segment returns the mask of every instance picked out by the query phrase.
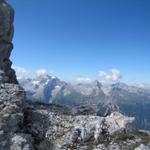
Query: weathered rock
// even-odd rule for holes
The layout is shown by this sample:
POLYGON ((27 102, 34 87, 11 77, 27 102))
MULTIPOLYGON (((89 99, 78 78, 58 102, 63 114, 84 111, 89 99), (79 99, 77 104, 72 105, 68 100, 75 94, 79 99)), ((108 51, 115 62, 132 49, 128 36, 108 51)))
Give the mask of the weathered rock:
POLYGON ((62 112, 60 109, 61 113, 54 111, 52 104, 50 110, 48 105, 44 107, 38 107, 33 104, 34 107, 31 107, 32 103, 30 106, 26 108, 25 119, 26 128, 28 132, 34 136, 40 141, 40 139, 44 139, 50 141, 56 149, 63 149, 74 146, 77 143, 87 143, 93 141, 93 143, 98 142, 96 143, 102 142, 106 139, 108 135, 113 135, 121 132, 127 128, 128 124, 131 124, 134 120, 134 118, 130 118, 123 115, 117 112, 112 113, 110 116, 104 117, 85 115, 86 116, 80 115, 75 115, 63 114, 63 110, 62 112))
POLYGON ((138 147, 134 149, 137 150, 150 150, 150 147, 146 146, 143 144, 142 144, 138 147))
POLYGON ((13 48, 12 40, 14 32, 13 24, 14 16, 14 11, 12 7, 4 0, 0 0, 0 72, 2 72, 2 70, 4 74, 3 75, 0 73, 0 82, 7 83, 17 83, 15 72, 11 67, 12 63, 9 58, 12 50, 13 48))
POLYGON ((12 136, 11 143, 11 150, 33 150, 33 146, 32 143, 33 145, 33 140, 31 136, 32 135, 24 134, 16 134, 16 136, 15 134, 13 138, 12 136))
MULTIPOLYGON (((21 137, 21 135, 19 135, 17 137, 16 133, 22 133, 23 128, 22 128, 24 116, 23 111, 25 99, 25 93, 23 89, 18 85, 12 84, 0 84, 0 150, 18 150, 22 150, 22 147, 19 149, 19 145, 24 141, 21 140, 28 136, 23 136, 22 138, 18 138, 19 136, 21 137), (18 139, 20 140, 16 141, 16 139, 18 139)), ((27 150, 31 150, 29 149, 27 149, 27 145, 26 147, 25 145, 26 149, 23 149, 23 150, 27 150)), ((27 141, 29 141, 28 139, 27 141)))
POLYGON ((95 146, 93 150, 107 150, 107 149, 104 144, 100 144, 96 146, 95 146))
POLYGON ((113 134, 124 131, 130 130, 130 128, 135 119, 134 117, 127 117, 118 112, 114 112, 112 113, 108 116, 105 118, 105 124, 107 125, 108 131, 110 135, 113 134))

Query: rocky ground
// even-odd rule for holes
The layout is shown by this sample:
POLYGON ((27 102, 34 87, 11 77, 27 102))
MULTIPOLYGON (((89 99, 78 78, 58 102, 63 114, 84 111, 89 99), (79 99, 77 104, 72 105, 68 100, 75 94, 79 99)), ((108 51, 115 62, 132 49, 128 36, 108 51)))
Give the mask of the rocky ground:
POLYGON ((112 149, 119 150, 125 149, 129 150, 150 149, 150 137, 149 133, 142 131, 135 132, 131 132, 131 125, 135 118, 130 118, 123 115, 117 112, 113 112, 110 116, 103 117, 88 115, 81 115, 77 114, 73 111, 71 109, 56 105, 49 105, 38 103, 33 103, 25 101, 26 98, 24 90, 18 85, 12 84, 1 84, 0 87, 0 150, 60 150, 83 150, 114 150, 112 149))
POLYGON ((133 150, 139 147, 140 149, 141 147, 145 148, 150 149, 150 142, 149 144, 150 138, 149 133, 142 131, 131 131, 131 125, 135 118, 130 118, 123 115, 117 112, 113 112, 110 116, 103 117, 88 115, 77 115, 73 112, 67 108, 55 105, 46 105, 35 103, 27 103, 25 110, 25 118, 24 123, 26 126, 26 132, 30 134, 35 138, 36 136, 34 145, 36 149, 40 150, 44 149, 47 150, 47 146, 48 147, 55 150, 68 150, 66 149, 75 150, 103 150, 101 149, 108 150, 114 150, 112 149, 119 150, 133 150))

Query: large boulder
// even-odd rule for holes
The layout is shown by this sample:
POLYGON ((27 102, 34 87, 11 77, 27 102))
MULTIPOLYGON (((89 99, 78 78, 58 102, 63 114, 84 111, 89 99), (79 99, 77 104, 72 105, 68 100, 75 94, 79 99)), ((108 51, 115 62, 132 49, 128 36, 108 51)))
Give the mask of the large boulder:
POLYGON ((9 58, 10 58, 10 55, 13 48, 12 40, 14 32, 13 22, 14 18, 14 11, 12 7, 4 0, 0 0, 0 84, 1 82, 6 83, 17 83, 15 72, 11 67, 12 63, 9 58))
POLYGON ((135 121, 135 118, 133 117, 129 117, 125 116, 122 114, 118 112, 112 112, 109 116, 105 117, 105 123, 107 127, 109 134, 112 135, 116 133, 122 132, 124 131, 126 132, 128 130, 132 130, 132 126, 134 121, 135 121))

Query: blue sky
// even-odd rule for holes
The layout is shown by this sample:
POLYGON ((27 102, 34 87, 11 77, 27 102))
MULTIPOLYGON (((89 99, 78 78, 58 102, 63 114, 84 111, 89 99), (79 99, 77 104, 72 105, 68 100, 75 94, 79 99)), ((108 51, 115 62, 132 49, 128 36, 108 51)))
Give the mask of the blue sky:
POLYGON ((150 0, 43 0, 28 0, 24 1, 18 0, 9 0, 15 10, 15 25, 14 48, 12 55, 12 60, 15 66, 20 66, 32 71, 34 71, 40 68, 44 68, 52 72, 61 78, 70 80, 78 76, 86 76, 92 78, 98 78, 98 73, 100 70, 109 71, 114 68, 120 70, 125 81, 136 81, 150 83, 150 64, 149 60, 150 56, 150 0))

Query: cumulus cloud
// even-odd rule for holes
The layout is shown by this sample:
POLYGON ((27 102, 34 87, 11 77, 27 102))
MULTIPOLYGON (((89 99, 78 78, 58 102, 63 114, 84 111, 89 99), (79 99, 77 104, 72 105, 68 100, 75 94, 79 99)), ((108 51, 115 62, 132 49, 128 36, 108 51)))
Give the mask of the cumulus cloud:
POLYGON ((116 69, 111 69, 111 72, 101 71, 99 71, 99 75, 103 80, 103 82, 111 82, 109 81, 114 82, 115 82, 119 81, 122 77, 120 70, 116 69))
POLYGON ((47 71, 46 69, 38 69, 36 72, 37 77, 38 76, 41 76, 49 73, 47 71))
POLYGON ((109 74, 105 71, 99 71, 99 76, 104 77, 108 75, 109 74))
POLYGON ((50 75, 51 76, 54 78, 56 77, 54 74, 54 72, 49 70, 43 69, 39 69, 35 71, 35 75, 38 76, 50 75))
POLYGON ((121 79, 122 77, 120 70, 116 69, 112 69, 112 79, 113 81, 117 81, 121 79))
POLYGON ((76 83, 84 83, 85 84, 93 82, 91 81, 93 80, 87 77, 77 77, 75 80, 76 83))
POLYGON ((19 73, 24 74, 28 72, 25 68, 17 66, 13 66, 13 70, 14 68, 16 72, 19 73))
POLYGON ((32 72, 23 67, 17 66, 12 66, 12 68, 16 71, 17 77, 18 79, 25 78, 31 78, 35 76, 42 76, 47 74, 52 75, 53 73, 49 71, 48 71, 45 69, 39 69, 34 72, 32 72))
POLYGON ((23 67, 17 66, 12 66, 12 67, 16 72, 16 73, 18 76, 18 78, 23 77, 27 77, 31 74, 30 71, 29 71, 23 67))

